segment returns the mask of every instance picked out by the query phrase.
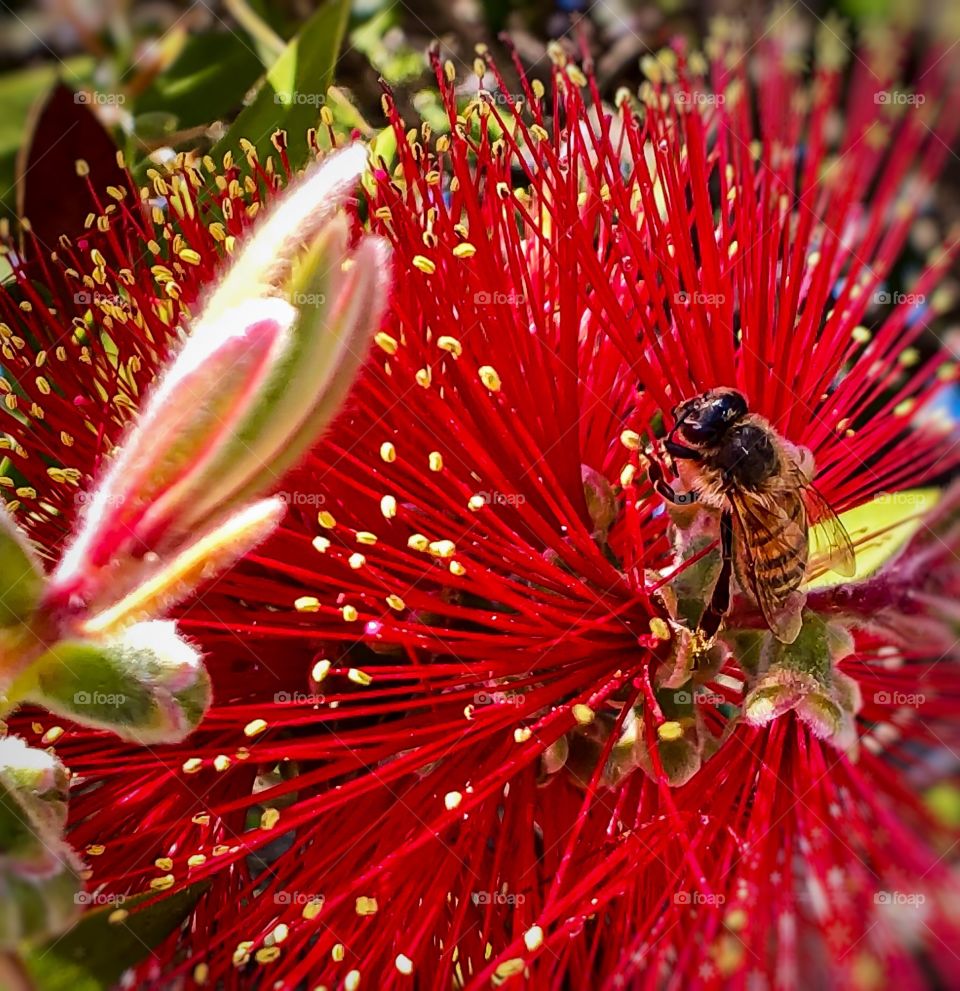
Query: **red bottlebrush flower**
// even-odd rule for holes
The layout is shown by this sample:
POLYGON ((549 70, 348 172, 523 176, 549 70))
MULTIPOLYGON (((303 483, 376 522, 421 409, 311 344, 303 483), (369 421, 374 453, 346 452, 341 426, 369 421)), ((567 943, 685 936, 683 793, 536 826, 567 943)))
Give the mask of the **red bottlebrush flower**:
MULTIPOLYGON (((958 927, 951 835, 918 797, 938 768, 931 754, 955 745, 960 681, 954 659, 932 653, 927 639, 858 611, 856 584, 811 592, 803 634, 792 649, 773 645, 744 594, 711 649, 693 640, 680 621, 684 600, 702 594, 714 538, 685 563, 676 559, 680 530, 647 479, 641 454, 676 404, 716 386, 736 387, 786 440, 813 453, 818 490, 839 511, 934 479, 957 465, 951 437, 914 414, 957 377, 947 354, 923 341, 955 244, 936 252, 903 297, 887 283, 955 134, 958 91, 945 84, 948 62, 932 54, 906 107, 891 46, 878 43, 855 61, 841 123, 842 48, 825 33, 807 82, 788 34, 779 29, 749 51, 732 30, 711 39, 707 57, 679 46, 648 60, 641 98, 604 107, 591 77, 556 52, 550 95, 533 82, 509 100, 458 102, 453 67, 436 66, 451 133, 408 132, 387 97, 399 151, 370 186, 364 217, 393 244, 396 282, 377 351, 327 438, 283 487, 291 512, 279 534, 179 612, 179 625, 205 647, 216 699, 203 724, 184 745, 145 750, 72 727, 57 740, 57 754, 83 783, 71 797, 72 840, 87 857, 93 884, 114 895, 209 883, 189 922, 137 976, 142 987, 483 987, 525 974, 528 987, 927 987, 935 970, 948 982, 958 927)), ((171 343, 179 312, 190 306, 276 176, 251 156, 249 185, 234 162, 214 185, 211 161, 154 178, 149 217, 127 197, 51 262, 33 246, 48 296, 19 269, 16 289, 3 297, 11 463, 19 476, 20 519, 50 548, 66 530, 80 482, 99 466, 171 343), (133 263, 142 244, 157 257, 152 269, 133 263)), ((944 558, 928 607, 937 589, 956 587, 956 561, 944 558)))

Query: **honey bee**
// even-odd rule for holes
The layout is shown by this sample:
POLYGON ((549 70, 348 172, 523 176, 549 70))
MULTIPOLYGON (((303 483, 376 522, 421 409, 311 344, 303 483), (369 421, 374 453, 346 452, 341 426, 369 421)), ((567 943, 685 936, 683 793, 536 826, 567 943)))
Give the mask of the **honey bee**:
POLYGON ((717 388, 682 403, 673 410, 674 424, 663 445, 681 469, 681 480, 690 490, 678 493, 666 479, 660 465, 651 461, 650 475, 657 492, 677 505, 698 503, 720 513, 722 570, 700 623, 700 631, 708 638, 714 637, 729 609, 731 576, 734 569, 740 586, 753 595, 771 632, 783 643, 792 643, 799 634, 804 597, 800 591, 812 550, 818 562, 846 577, 855 574, 855 553, 850 538, 834 511, 811 484, 812 466, 805 466, 803 452, 786 441, 762 416, 750 413, 744 395, 730 388, 717 388))

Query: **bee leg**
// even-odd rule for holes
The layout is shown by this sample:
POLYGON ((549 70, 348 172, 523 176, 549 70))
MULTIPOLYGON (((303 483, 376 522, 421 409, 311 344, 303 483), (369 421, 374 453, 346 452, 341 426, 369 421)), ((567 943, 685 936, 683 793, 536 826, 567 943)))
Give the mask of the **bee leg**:
POLYGON ((655 490, 665 499, 673 504, 688 505, 696 501, 697 495, 696 491, 684 492, 677 492, 669 483, 664 476, 662 468, 656 461, 650 460, 648 469, 648 473, 655 490))
POLYGON ((730 606, 730 593, 733 558, 733 522, 730 512, 723 512, 720 520, 722 569, 714 588, 710 602, 704 612, 699 625, 700 631, 708 638, 715 636, 730 606))

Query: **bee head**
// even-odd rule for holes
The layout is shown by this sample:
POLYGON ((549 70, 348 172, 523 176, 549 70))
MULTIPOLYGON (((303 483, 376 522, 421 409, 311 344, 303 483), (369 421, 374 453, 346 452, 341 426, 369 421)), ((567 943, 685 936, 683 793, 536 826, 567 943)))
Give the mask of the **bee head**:
POLYGON ((712 390, 678 405, 674 412, 675 428, 683 439, 692 445, 713 445, 720 442, 728 429, 748 413, 747 402, 743 395, 735 390, 726 388, 712 390))

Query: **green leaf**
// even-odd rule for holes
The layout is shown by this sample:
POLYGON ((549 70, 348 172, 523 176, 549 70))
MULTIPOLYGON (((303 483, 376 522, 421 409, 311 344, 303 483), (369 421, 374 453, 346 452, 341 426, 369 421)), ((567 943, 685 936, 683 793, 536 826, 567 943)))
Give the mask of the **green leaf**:
POLYGON ((894 493, 882 493, 869 502, 839 515, 856 548, 856 574, 852 577, 844 578, 831 571, 813 572, 814 576, 804 587, 809 590, 828 588, 838 584, 863 579, 874 573, 904 545, 916 532, 924 516, 937 505, 942 493, 936 488, 926 488, 894 493))
POLYGON ((274 130, 283 129, 287 131, 288 155, 292 166, 297 169, 308 160, 310 153, 305 131, 318 123, 320 110, 333 77, 333 73, 349 17, 350 0, 326 0, 291 41, 266 76, 251 104, 242 111, 226 134, 213 148, 214 158, 220 159, 228 150, 241 159, 240 140, 245 137, 255 146, 260 157, 264 158, 274 150, 270 140, 274 130))
POLYGON ((198 884, 158 899, 150 893, 133 896, 123 901, 121 906, 131 913, 121 922, 109 922, 110 917, 119 905, 113 904, 89 912, 65 935, 32 949, 24 955, 24 963, 38 991, 106 991, 116 986, 124 972, 138 963, 182 923, 206 889, 206 885, 198 884), (136 906, 152 897, 155 899, 138 911, 136 906))
POLYGON ((14 626, 27 619, 36 607, 44 586, 44 577, 41 565, 26 537, 6 512, 0 511, 0 627, 14 626))
POLYGON ((136 100, 134 111, 137 116, 149 113, 161 113, 175 116, 178 128, 187 128, 206 124, 226 114, 240 104, 245 91, 255 83, 263 68, 255 52, 237 34, 227 32, 199 34, 190 38, 177 58, 136 100))

